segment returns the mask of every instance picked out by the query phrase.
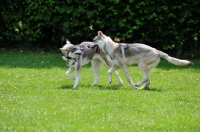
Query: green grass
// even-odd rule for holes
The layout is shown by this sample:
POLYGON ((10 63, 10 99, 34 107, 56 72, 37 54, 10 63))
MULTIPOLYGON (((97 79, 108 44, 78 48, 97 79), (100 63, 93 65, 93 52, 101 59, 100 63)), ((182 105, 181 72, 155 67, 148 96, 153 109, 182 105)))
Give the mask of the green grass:
MULTIPOLYGON (((77 89, 72 89, 73 81, 64 76, 67 68, 60 54, 34 53, 0 52, 0 131, 21 131, 52 131, 95 132, 99 131, 110 132, 122 132, 162 131, 195 132, 200 130, 200 60, 192 60, 196 65, 189 67, 179 67, 162 60, 158 67, 151 74, 151 84, 149 90, 133 90, 127 82, 121 70, 118 70, 126 86, 119 86, 116 77, 113 76, 113 82, 111 85, 107 84, 107 69, 103 67, 101 70, 101 79, 98 86, 90 87, 93 82, 93 73, 89 64, 82 69, 81 80, 77 89)), ((135 83, 139 81, 143 78, 136 65, 128 68, 135 83)))

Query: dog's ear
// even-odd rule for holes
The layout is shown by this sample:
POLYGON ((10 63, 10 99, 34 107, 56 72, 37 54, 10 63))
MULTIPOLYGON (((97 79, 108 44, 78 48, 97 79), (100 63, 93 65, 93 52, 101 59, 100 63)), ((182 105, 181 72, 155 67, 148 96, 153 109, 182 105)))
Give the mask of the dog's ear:
POLYGON ((63 53, 68 52, 63 48, 59 48, 63 53))
POLYGON ((98 31, 97 34, 98 32, 98 36, 102 36, 103 35, 102 31, 98 31))
POLYGON ((105 35, 101 32, 103 31, 98 31, 98 36, 105 38, 105 35))
POLYGON ((71 43, 67 38, 66 43, 67 44, 71 44, 71 43))

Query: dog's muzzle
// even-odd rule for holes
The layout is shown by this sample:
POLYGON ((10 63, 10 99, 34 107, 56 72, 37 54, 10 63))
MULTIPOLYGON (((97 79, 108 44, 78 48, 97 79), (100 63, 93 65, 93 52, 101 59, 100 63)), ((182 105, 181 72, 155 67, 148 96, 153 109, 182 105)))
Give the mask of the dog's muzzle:
POLYGON ((88 48, 93 48, 99 45, 95 44, 97 43, 93 43, 89 45, 88 44, 88 48))

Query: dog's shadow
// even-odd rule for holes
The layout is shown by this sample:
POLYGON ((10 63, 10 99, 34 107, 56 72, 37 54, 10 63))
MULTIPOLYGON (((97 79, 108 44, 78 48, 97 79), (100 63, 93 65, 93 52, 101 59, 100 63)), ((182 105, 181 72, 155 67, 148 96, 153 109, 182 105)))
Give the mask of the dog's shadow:
POLYGON ((65 86, 61 86, 60 89, 75 89, 73 90, 77 89, 72 87, 74 86, 70 85, 63 85, 65 86))
MULTIPOLYGON (((132 90, 132 88, 125 87, 120 85, 106 85, 108 86, 100 85, 93 86, 87 85, 86 85, 82 86, 83 87, 85 87, 98 90, 132 90)), ((151 88, 147 87, 149 88, 141 89, 140 90, 152 92, 164 92, 165 90, 161 88, 149 87, 151 88)), ((70 85, 64 85, 60 87, 60 89, 67 90, 77 90, 81 88, 82 87, 80 86, 76 87, 78 88, 71 88, 74 86, 70 85)))
POLYGON ((97 85, 93 87, 99 90, 118 90, 122 89, 123 86, 117 85, 106 85, 108 86, 101 85, 97 85))
POLYGON ((152 92, 164 92, 164 89, 158 88, 153 88, 155 87, 151 88, 147 87, 149 88, 140 89, 142 90, 152 92))
POLYGON ((60 87, 60 89, 67 90, 74 89, 72 90, 77 90, 81 88, 82 87, 83 87, 99 90, 117 90, 122 89, 123 86, 117 85, 108 86, 98 85, 93 86, 89 85, 79 86, 77 88, 73 88, 73 86, 71 85, 64 85, 60 87))

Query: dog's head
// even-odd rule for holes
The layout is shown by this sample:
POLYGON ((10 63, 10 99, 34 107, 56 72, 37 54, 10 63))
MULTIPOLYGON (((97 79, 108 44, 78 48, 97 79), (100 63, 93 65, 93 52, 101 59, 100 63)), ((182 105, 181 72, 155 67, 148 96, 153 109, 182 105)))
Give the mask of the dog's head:
POLYGON ((83 53, 83 48, 80 47, 72 44, 67 40, 65 45, 61 48, 60 49, 63 55, 68 59, 75 58, 79 55, 82 55, 83 53))
POLYGON ((93 39, 93 43, 88 46, 89 48, 93 48, 93 47, 97 46, 101 49, 103 49, 106 43, 106 38, 110 38, 105 35, 100 31, 99 30, 97 36, 93 39))

